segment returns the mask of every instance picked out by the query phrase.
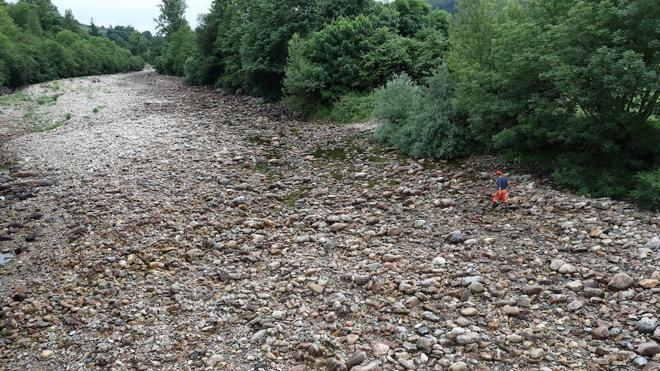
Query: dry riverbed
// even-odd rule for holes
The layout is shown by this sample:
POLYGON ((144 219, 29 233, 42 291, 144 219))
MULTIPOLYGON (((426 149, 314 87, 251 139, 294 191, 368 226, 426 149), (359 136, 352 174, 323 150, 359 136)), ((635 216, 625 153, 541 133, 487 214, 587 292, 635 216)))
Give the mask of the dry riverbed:
POLYGON ((660 362, 660 248, 658 215, 638 211, 626 203, 580 197, 548 188, 542 181, 509 169, 517 208, 509 213, 487 209, 496 165, 490 158, 448 163, 408 160, 369 141, 372 126, 299 122, 278 107, 245 97, 224 96, 209 89, 186 87, 178 79, 142 73, 75 79, 35 86, 1 101, 2 153, 14 162, 12 171, 0 169, 0 369, 212 369, 263 370, 526 369, 555 370, 631 368, 658 369, 660 362))

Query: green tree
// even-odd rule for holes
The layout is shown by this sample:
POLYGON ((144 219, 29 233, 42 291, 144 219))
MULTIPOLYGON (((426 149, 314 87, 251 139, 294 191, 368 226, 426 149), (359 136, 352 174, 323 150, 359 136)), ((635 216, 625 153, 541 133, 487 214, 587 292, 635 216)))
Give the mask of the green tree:
POLYGON ((660 9, 653 0, 620 0, 604 2, 562 0, 549 3, 462 0, 459 4, 453 29, 450 65, 458 80, 458 105, 469 112, 472 132, 484 145, 501 153, 519 154, 522 159, 548 170, 557 182, 584 192, 620 197, 629 194, 634 185, 632 174, 657 168, 660 155, 660 131, 649 119, 657 112, 659 76, 657 53, 660 37, 660 28, 656 27, 660 9))
POLYGON ((413 157, 452 158, 462 156, 468 153, 472 145, 469 139, 469 133, 465 114, 457 110, 454 105, 455 90, 453 80, 445 66, 440 66, 423 85, 418 84, 406 75, 401 75, 392 80, 384 87, 377 90, 376 94, 375 116, 383 123, 376 132, 376 139, 382 142, 396 147, 405 153, 413 157))
POLYGON ((144 34, 137 31, 134 31, 130 36, 128 40, 128 49, 135 55, 144 55, 147 53, 149 46, 148 41, 144 34))
POLYGON ((185 65, 188 57, 197 53, 197 48, 195 42, 195 34, 186 24, 167 39, 162 48, 161 54, 157 57, 155 67, 159 73, 181 76, 185 75, 185 65))
POLYGON ((18 30, 5 5, 0 5, 0 33, 9 36, 13 36, 17 34, 18 30))
POLYGON ((162 0, 162 2, 159 6, 160 15, 153 20, 156 22, 156 28, 159 35, 164 36, 172 35, 175 33, 181 28, 188 25, 188 24, 185 18, 185 13, 187 5, 185 0, 162 0))
POLYGON ((62 25, 64 29, 77 33, 81 32, 80 31, 79 23, 78 22, 73 15, 73 13, 71 9, 66 9, 64 19, 62 25))
POLYGON ((96 37, 100 36, 100 32, 98 27, 95 24, 93 19, 91 19, 90 22, 90 30, 89 32, 90 36, 95 37, 96 37))
POLYGON ((41 35, 43 31, 41 25, 37 11, 34 5, 32 5, 26 2, 20 2, 9 8, 10 15, 13 19, 15 24, 25 31, 26 31, 34 35, 41 35))
POLYGON ((399 32, 405 36, 411 36, 424 27, 424 22, 428 17, 431 12, 432 8, 425 0, 394 0, 394 6, 400 16, 399 27, 399 32))
MULTIPOLYGON (((289 107, 297 111, 308 113, 322 107, 332 105, 345 95, 350 93, 367 94, 397 73, 406 72, 418 78, 426 78, 439 63, 446 52, 446 43, 439 31, 427 29, 428 33, 421 40, 401 36, 396 29, 380 26, 384 23, 375 17, 359 16, 353 18, 341 17, 305 38, 295 37, 290 41, 289 56, 284 83, 284 90, 289 107), (418 52, 419 47, 438 48, 426 53, 418 52), (425 71, 428 66, 431 70, 425 71)), ((388 15, 387 20, 393 19, 386 13, 377 13, 388 15)))

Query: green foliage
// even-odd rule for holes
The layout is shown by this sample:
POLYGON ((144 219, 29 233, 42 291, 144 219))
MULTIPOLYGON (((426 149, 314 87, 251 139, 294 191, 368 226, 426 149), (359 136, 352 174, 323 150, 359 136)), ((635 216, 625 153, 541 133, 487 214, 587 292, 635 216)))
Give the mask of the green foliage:
POLYGON ((497 152, 515 154, 551 173, 557 183, 600 196, 623 197, 630 194, 634 181, 632 174, 656 168, 660 152, 660 130, 650 124, 650 117, 657 111, 659 75, 657 50, 660 45, 660 28, 656 27, 660 12, 656 2, 649 0, 622 0, 602 2, 560 0, 551 3, 492 0, 464 0, 459 3, 455 21, 452 26, 450 66, 458 78, 458 105, 469 112, 472 135, 488 148, 497 152))
POLYGON ((636 178, 636 186, 632 193, 633 197, 641 207, 651 210, 660 211, 660 169, 656 169, 658 170, 639 173, 636 178))
POLYGON ((457 0, 428 0, 428 3, 434 8, 438 9, 442 9, 450 13, 454 13, 456 9, 456 6, 457 0))
POLYGON ((65 15, 62 23, 62 27, 65 29, 75 33, 80 33, 81 31, 78 21, 75 18, 71 9, 67 9, 65 12, 65 15))
POLYGON ((159 35, 167 37, 176 34, 181 28, 189 26, 185 18, 185 13, 187 5, 185 0, 162 0, 161 4, 159 4, 160 15, 153 20, 156 22, 156 28, 159 35))
POLYGON ((141 69, 144 63, 140 58, 132 57, 129 51, 121 48, 107 39, 87 36, 73 25, 79 25, 70 12, 63 18, 49 1, 43 0, 21 1, 16 4, 0 3, 0 86, 9 86, 13 87, 55 79, 95 74, 122 72, 141 69))
POLYGON ((374 115, 382 123, 376 133, 376 139, 383 143, 397 147, 403 152, 413 157, 455 158, 467 154, 472 145, 468 137, 466 116, 455 109, 454 104, 454 84, 446 67, 442 66, 427 81, 427 85, 420 85, 404 74, 400 75, 392 80, 384 87, 377 90, 375 94, 376 100, 374 115))
POLYGON ((412 36, 424 26, 424 22, 430 13, 432 8, 425 0, 394 0, 394 6, 399 14, 399 31, 402 36, 412 36))
POLYGON ((149 41, 145 35, 145 34, 141 33, 137 31, 133 31, 129 37, 127 42, 129 50, 135 55, 141 56, 145 56, 148 51, 149 45, 149 41))
POLYGON ((90 22, 90 26, 89 35, 93 37, 97 37, 102 35, 101 34, 99 28, 94 24, 93 19, 90 22))
POLYGON ((180 76, 184 76, 185 72, 186 61, 188 57, 196 53, 195 34, 187 25, 182 27, 176 32, 165 40, 160 56, 156 59, 155 68, 159 73, 180 76))
POLYGON ((354 123, 363 121, 369 118, 374 110, 375 98, 374 94, 361 95, 354 93, 348 93, 340 98, 326 114, 322 112, 322 116, 335 122, 344 123, 354 123))
POLYGON ((217 0, 213 3, 210 13, 202 17, 197 33, 199 52, 198 61, 191 61, 190 66, 200 73, 195 74, 200 80, 193 83, 215 84, 232 91, 240 90, 252 95, 264 97, 270 100, 282 97, 282 86, 288 54, 288 44, 294 34, 306 35, 310 32, 319 29, 329 20, 341 16, 352 16, 369 10, 374 4, 372 0, 273 0, 269 1, 259 0, 234 1, 229 0, 217 0))
POLYGON ((418 79, 428 76, 430 69, 438 65, 446 52, 447 45, 439 30, 429 29, 419 30, 420 40, 399 35, 396 29, 381 26, 376 17, 359 16, 351 19, 342 17, 327 25, 320 31, 312 33, 307 38, 293 37, 289 47, 289 56, 284 83, 284 91, 287 97, 286 101, 290 108, 303 113, 313 112, 320 106, 331 106, 343 96, 351 92, 366 94, 399 72, 405 72, 418 79), (433 49, 422 50, 425 46, 433 49))

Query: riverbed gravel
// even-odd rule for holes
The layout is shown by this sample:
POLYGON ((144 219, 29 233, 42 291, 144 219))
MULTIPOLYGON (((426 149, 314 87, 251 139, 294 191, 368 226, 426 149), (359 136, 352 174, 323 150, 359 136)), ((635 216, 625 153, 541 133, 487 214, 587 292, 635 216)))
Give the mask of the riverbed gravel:
POLYGON ((484 156, 453 162, 415 161, 370 141, 373 124, 347 125, 299 120, 280 107, 247 97, 227 95, 209 88, 186 87, 179 79, 145 72, 61 81, 61 95, 52 107, 55 118, 70 112, 70 119, 56 129, 23 135, 2 144, 2 151, 15 161, 11 169, 0 174, 0 284, 0 369, 63 370, 93 369, 182 370, 188 369, 283 370, 461 370, 520 369, 557 370, 658 369, 660 362, 660 262, 659 215, 638 210, 624 202, 578 196, 551 188, 545 181, 484 156), (511 180, 513 210, 489 209, 496 169, 504 170, 511 180))

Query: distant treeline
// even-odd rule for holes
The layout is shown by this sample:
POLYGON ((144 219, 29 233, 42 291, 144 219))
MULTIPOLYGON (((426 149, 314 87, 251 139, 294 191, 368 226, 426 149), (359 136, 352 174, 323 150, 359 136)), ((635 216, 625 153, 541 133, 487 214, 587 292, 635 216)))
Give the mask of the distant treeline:
POLYGON ((92 24, 90 28, 82 27, 69 9, 63 17, 49 0, 21 0, 14 4, 0 0, 0 86, 14 87, 56 79, 89 75, 123 72, 143 69, 144 61, 140 55, 146 55, 148 44, 145 36, 137 32, 129 37, 126 45, 130 50, 120 46, 107 37, 102 37, 98 28, 92 24), (132 48, 130 42, 132 37, 136 41, 132 48))
POLYGON ((456 9, 456 1, 458 0, 428 0, 429 5, 430 4, 435 8, 443 9, 450 13, 454 13, 456 9))
POLYGON ((422 0, 396 0, 388 3, 366 0, 216 0, 194 33, 183 19, 185 0, 164 0, 157 38, 150 54, 159 72, 185 76, 187 83, 215 85, 231 92, 240 92, 272 100, 282 99, 293 110, 307 115, 349 122, 375 115, 382 124, 376 138, 414 157, 454 158, 475 153, 498 154, 547 174, 559 185, 594 195, 636 199, 642 207, 660 208, 660 125, 657 119, 659 94, 660 7, 655 0, 556 0, 550 1, 486 0, 432 1, 433 5, 456 11, 453 15, 422 0))

